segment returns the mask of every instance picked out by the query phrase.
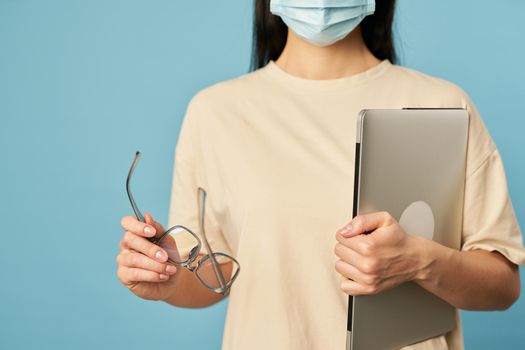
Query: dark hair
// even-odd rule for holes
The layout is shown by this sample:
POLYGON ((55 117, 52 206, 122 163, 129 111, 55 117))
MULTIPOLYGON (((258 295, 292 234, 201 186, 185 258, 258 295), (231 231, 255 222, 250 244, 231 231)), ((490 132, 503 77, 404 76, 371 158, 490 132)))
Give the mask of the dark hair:
MULTIPOLYGON (((270 0, 255 0, 254 5, 254 20, 252 50, 251 65, 252 70, 263 67, 271 60, 276 60, 282 52, 286 43, 288 29, 280 17, 272 14, 269 8, 270 0)), ((364 18, 360 25, 364 42, 375 57, 382 60, 387 59, 394 63, 396 62, 396 54, 393 41, 392 27, 395 9, 395 0, 377 0, 374 14, 364 18)))

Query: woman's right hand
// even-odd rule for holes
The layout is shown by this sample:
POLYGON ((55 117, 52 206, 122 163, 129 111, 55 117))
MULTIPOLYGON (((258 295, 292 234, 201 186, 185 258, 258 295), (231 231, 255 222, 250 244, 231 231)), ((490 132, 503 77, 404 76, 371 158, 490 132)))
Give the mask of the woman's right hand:
POLYGON ((120 252, 116 259, 118 267, 117 276, 123 285, 136 295, 144 299, 151 300, 164 300, 173 294, 175 287, 175 280, 174 275, 177 270, 176 266, 167 262, 167 252, 157 245, 150 242, 147 238, 162 234, 164 230, 162 226, 154 220, 150 214, 144 214, 146 223, 141 222, 132 216, 124 216, 121 220, 121 225, 125 232, 120 242, 120 252))

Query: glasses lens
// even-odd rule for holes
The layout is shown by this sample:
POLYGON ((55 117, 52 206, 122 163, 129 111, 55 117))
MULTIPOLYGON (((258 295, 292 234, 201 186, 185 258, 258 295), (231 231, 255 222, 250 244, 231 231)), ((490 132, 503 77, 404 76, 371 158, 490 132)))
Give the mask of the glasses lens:
POLYGON ((194 235, 184 228, 180 227, 175 227, 168 232, 158 244, 167 252, 169 258, 173 261, 178 263, 182 263, 186 262, 192 258, 194 258, 197 253, 199 242, 194 235))
POLYGON ((230 285, 237 276, 239 269, 237 262, 227 255, 220 253, 214 253, 213 255, 219 265, 216 269, 209 255, 206 255, 200 262, 196 273, 200 280, 210 289, 221 289, 230 285), (220 274, 222 271, 222 282, 220 274))

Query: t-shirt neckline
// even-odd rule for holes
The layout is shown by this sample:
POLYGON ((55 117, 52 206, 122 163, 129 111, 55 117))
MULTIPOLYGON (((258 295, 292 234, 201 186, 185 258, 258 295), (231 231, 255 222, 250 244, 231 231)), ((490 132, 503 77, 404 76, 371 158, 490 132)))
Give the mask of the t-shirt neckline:
POLYGON ((379 63, 372 67, 362 72, 349 76, 339 78, 318 80, 302 78, 291 74, 283 70, 276 64, 274 60, 270 60, 267 65, 263 68, 269 75, 285 84, 293 87, 297 89, 321 92, 343 90, 365 82, 375 78, 383 74, 392 64, 388 59, 384 59, 379 63))

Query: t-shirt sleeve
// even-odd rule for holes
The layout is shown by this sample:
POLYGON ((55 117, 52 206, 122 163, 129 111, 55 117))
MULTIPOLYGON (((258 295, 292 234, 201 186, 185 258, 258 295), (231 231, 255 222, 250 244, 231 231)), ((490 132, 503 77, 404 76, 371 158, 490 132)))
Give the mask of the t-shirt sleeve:
MULTIPOLYGON (((174 162, 168 219, 168 228, 177 225, 182 225, 193 231, 202 242, 200 254, 207 254, 203 238, 199 229, 198 218, 198 194, 197 190, 199 186, 207 190, 204 225, 207 239, 213 251, 231 254, 228 245, 223 236, 220 225, 210 205, 209 192, 203 181, 204 165, 202 159, 197 120, 199 109, 194 97, 189 104, 182 122, 174 153, 174 162)), ((186 235, 182 235, 177 241, 178 249, 182 256, 187 256, 194 246, 195 240, 186 235)))
POLYGON ((501 156, 496 146, 488 132, 476 108, 466 95, 465 100, 470 117, 469 137, 467 157, 467 169, 465 187, 463 222, 462 245, 461 250, 466 251, 476 249, 482 249, 490 251, 496 251, 500 253, 513 263, 520 265, 525 264, 525 251, 523 247, 522 235, 509 194, 505 171, 501 156))

